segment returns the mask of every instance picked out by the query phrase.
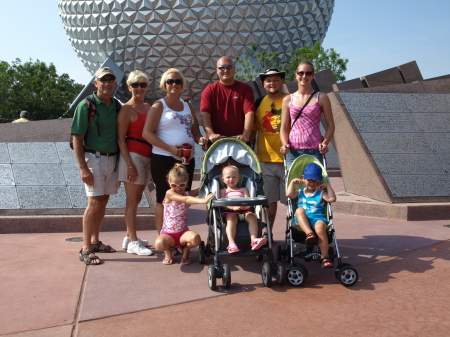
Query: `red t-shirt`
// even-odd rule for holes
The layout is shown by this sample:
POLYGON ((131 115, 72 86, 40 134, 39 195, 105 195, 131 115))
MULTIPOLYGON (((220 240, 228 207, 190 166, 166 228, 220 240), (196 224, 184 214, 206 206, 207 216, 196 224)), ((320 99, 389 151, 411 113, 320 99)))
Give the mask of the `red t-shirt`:
POLYGON ((244 126, 245 114, 254 110, 254 96, 252 88, 247 84, 236 80, 231 86, 225 86, 220 81, 209 85, 202 91, 201 105, 200 109, 201 113, 206 112, 211 115, 211 122, 214 133, 229 137, 243 134, 244 126))

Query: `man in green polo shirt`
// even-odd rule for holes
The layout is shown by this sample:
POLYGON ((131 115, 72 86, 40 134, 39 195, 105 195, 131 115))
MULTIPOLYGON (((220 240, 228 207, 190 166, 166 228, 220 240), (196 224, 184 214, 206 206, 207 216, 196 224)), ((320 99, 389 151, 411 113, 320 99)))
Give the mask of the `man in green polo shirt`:
POLYGON ((83 100, 77 107, 75 111, 71 131, 73 138, 74 153, 80 169, 80 174, 83 181, 88 199, 88 204, 83 217, 83 247, 80 253, 80 260, 89 265, 96 265, 101 263, 95 252, 111 253, 116 251, 112 247, 103 244, 99 239, 100 230, 110 195, 117 194, 119 184, 117 180, 116 162, 119 150, 117 140, 117 109, 112 96, 117 85, 115 72, 109 68, 100 68, 95 74, 94 84, 98 90, 92 94, 96 104, 96 113, 89 123, 87 101, 83 100))

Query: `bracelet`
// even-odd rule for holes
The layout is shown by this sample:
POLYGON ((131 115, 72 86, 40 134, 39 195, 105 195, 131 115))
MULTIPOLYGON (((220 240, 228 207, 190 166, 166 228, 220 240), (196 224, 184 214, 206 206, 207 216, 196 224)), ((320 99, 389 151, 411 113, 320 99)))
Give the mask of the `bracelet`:
POLYGON ((129 166, 126 168, 130 169, 133 168, 133 165, 129 166))

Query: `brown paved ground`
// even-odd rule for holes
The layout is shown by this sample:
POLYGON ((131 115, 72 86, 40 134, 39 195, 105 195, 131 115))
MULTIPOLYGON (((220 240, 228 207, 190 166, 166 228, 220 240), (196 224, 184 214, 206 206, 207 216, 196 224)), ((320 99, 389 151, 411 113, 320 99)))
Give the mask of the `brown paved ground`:
MULTIPOLYGON (((261 281, 261 263, 252 258, 233 258, 221 259, 232 266, 232 287, 212 292, 207 285, 207 268, 196 262, 189 266, 174 265, 168 266, 161 265, 162 255, 143 257, 128 254, 120 249, 124 232, 102 233, 102 240, 120 250, 115 254, 98 254, 104 260, 104 265, 86 267, 78 259, 80 244, 66 241, 70 237, 79 237, 80 233, 28 234, 0 234, 3 259, 0 268, 0 335, 32 337, 37 336, 170 336, 181 334, 188 336, 227 336, 303 335, 346 336, 447 336, 450 325, 447 315, 450 308, 450 229, 448 220, 409 222, 335 214, 334 221, 342 257, 357 268, 360 278, 354 287, 346 288, 338 283, 332 271, 321 269, 318 263, 306 263, 310 277, 300 289, 287 285, 264 288, 261 281)), ((205 213, 199 205, 190 209, 189 220, 191 229, 205 235, 205 213)), ((283 238, 285 207, 280 207, 274 231, 276 243, 280 243, 283 238)), ((143 231, 138 234, 153 243, 156 236, 155 231, 143 231)), ((335 191, 342 191, 342 181, 338 178, 331 178, 335 191)), ((190 255, 196 261, 197 249, 190 255)), ((210 257, 206 264, 213 263, 210 257)))

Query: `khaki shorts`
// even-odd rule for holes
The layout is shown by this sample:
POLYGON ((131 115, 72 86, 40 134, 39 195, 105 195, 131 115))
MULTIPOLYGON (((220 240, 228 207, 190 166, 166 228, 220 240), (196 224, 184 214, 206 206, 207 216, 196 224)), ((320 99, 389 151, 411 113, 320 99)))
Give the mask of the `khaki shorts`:
MULTIPOLYGON (((134 184, 141 185, 149 185, 151 178, 150 167, 150 163, 151 159, 136 153, 130 152, 129 154, 132 162, 135 167, 137 171, 138 175, 134 184)), ((125 160, 121 154, 118 167, 118 182, 126 182, 130 183, 127 176, 127 170, 128 172, 127 164, 125 160)))
POLYGON ((108 157, 106 156, 102 156, 96 157, 95 153, 89 153, 85 152, 85 158, 87 165, 89 169, 93 175, 94 179, 94 186, 90 186, 85 184, 86 195, 89 197, 117 194, 120 185, 117 179, 117 170, 115 171, 117 156, 108 157))
POLYGON ((279 163, 261 162, 262 171, 264 182, 264 188, 265 194, 269 201, 271 203, 279 201, 284 204, 287 204, 287 201, 285 189, 285 176, 284 165, 283 163, 279 163))

